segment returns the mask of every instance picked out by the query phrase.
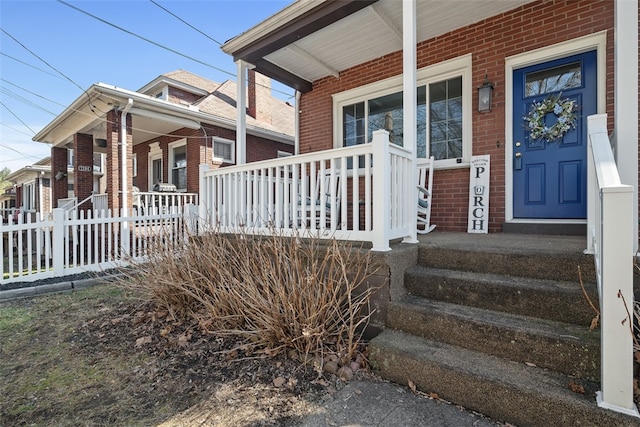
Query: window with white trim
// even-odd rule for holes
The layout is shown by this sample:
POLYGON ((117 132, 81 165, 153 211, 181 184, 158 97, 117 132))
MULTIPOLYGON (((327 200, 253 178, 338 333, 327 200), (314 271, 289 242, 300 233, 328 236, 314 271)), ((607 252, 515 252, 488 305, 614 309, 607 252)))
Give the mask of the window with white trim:
POLYGON ((171 183, 175 185, 176 189, 186 191, 187 187, 187 139, 182 139, 180 140, 169 144, 169 163, 171 166, 171 183))
POLYGON ((213 137, 213 160, 217 162, 231 163, 235 163, 235 141, 221 138, 217 137, 213 137))
POLYGON ((154 184, 163 182, 163 176, 162 169, 163 171, 162 154, 163 154, 162 150, 159 146, 159 142, 154 142, 149 145, 148 164, 148 188, 152 189, 154 184))
MULTIPOLYGON (((417 157, 422 158, 433 155, 439 167, 453 166, 470 161, 472 143, 471 121, 472 115, 471 98, 473 91, 471 84, 471 54, 421 69, 417 73, 417 157)), ((384 129, 388 131, 391 142, 403 146, 403 109, 402 76, 395 77, 334 95, 334 133, 337 146, 350 146, 372 141, 373 130, 384 129)))

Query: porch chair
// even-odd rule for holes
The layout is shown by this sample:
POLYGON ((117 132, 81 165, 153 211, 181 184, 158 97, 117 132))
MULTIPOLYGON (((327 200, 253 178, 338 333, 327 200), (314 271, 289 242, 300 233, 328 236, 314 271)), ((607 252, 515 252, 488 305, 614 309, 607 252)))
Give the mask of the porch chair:
POLYGON ((426 234, 434 230, 436 226, 430 222, 432 200, 433 169, 434 157, 432 156, 428 159, 418 159, 417 164, 418 184, 417 188, 418 192, 417 223, 417 232, 420 234, 426 234))
POLYGON ((322 209, 325 213, 325 222, 324 227, 331 228, 332 209, 334 206, 338 221, 335 228, 340 228, 340 206, 341 201, 340 180, 340 170, 334 170, 335 181, 335 196, 332 198, 331 183, 331 179, 332 171, 328 169, 322 174, 318 171, 315 187, 310 189, 315 195, 315 197, 307 196, 305 203, 299 203, 299 208, 298 216, 308 228, 314 219, 316 228, 321 228, 321 221, 322 209), (322 182, 324 182, 324 195, 322 192, 322 182))

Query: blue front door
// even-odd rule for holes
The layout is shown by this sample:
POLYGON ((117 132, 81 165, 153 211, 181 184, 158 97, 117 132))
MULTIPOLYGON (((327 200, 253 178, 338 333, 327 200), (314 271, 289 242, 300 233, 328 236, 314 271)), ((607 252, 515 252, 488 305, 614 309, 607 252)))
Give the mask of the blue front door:
POLYGON ((513 218, 550 219, 586 219, 587 116, 597 112, 596 52, 594 51, 515 70, 513 76, 513 218))

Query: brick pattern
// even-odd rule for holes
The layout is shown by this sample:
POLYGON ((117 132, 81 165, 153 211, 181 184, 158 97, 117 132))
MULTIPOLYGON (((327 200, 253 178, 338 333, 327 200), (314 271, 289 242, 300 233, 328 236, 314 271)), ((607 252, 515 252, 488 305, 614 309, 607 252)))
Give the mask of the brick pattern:
MULTIPOLYGON (((607 41, 607 112, 613 121, 613 38, 614 2, 607 0, 541 0, 421 43, 417 46, 417 61, 420 68, 466 54, 472 54, 472 83, 474 88, 481 86, 486 74, 494 84, 492 112, 481 114, 473 110, 473 155, 491 154, 491 163, 489 232, 499 232, 505 219, 505 154, 504 150, 505 82, 505 57, 510 56, 604 30, 608 30, 607 41)), ((302 96, 300 108, 303 112, 300 119, 300 149, 302 153, 333 148, 332 98, 333 94, 402 74, 402 52, 398 51, 341 72, 339 79, 328 77, 314 82, 312 91, 302 96)), ((434 177, 432 221, 443 231, 466 231, 467 223, 469 170, 464 169, 436 170, 434 177)), ((477 106, 477 94, 474 90, 472 104, 477 106)))
MULTIPOLYGON (((107 158, 105 172, 107 177, 106 190, 108 201, 108 208, 114 211, 121 209, 124 205, 121 199, 122 189, 120 166, 122 158, 121 154, 120 137, 121 117, 122 115, 120 111, 112 110, 107 113, 107 158)), ((126 121, 126 133, 128 165, 131 166, 133 152, 132 149, 132 118, 131 114, 127 114, 126 121)), ((131 206, 132 200, 131 196, 132 176, 132 167, 127 167, 127 181, 129 188, 128 195, 127 206, 131 206)))
POLYGON ((52 207, 58 207, 58 199, 63 199, 68 197, 68 177, 64 176, 61 180, 56 180, 55 177, 58 171, 67 171, 68 151, 66 148, 56 147, 52 147, 51 152, 51 175, 52 198, 52 207))
MULTIPOLYGON (((83 201, 92 194, 93 188, 93 136, 89 134, 74 134, 74 193, 77 198, 78 202, 83 201), (85 168, 89 165, 89 170, 80 170, 85 168)), ((91 200, 82 204, 79 209, 92 211, 93 207, 91 200)))
MULTIPOLYGON (((158 142, 163 154, 163 175, 165 182, 168 182, 171 168, 169 164, 169 144, 187 137, 187 192, 197 193, 199 189, 199 164, 204 163, 210 164, 214 169, 228 164, 212 164, 212 137, 216 137, 232 140, 237 139, 235 130, 218 127, 206 126, 204 133, 202 129, 195 130, 184 128, 178 130, 171 134, 164 135, 135 145, 133 151, 137 157, 138 168, 137 173, 137 184, 141 191, 151 191, 148 187, 148 157, 151 143, 158 142)), ((280 143, 252 135, 247 135, 247 162, 253 162, 277 157, 278 150, 293 153, 293 146, 288 144, 280 143)))

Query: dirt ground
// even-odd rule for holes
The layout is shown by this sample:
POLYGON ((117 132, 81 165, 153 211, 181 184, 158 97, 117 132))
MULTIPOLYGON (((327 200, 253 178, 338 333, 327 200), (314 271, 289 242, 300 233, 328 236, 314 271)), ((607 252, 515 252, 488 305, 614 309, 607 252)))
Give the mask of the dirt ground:
MULTIPOLYGON (((235 340, 206 333, 199 325, 182 323, 166 312, 160 312, 113 285, 102 285, 82 291, 0 303, 0 426, 111 426, 115 425, 140 426, 158 425, 167 426, 197 425, 236 426, 294 426, 345 384, 332 374, 319 375, 312 367, 300 367, 300 363, 287 358, 263 359, 246 357, 235 340)), ((361 371, 355 378, 375 381, 373 376, 361 371)))

